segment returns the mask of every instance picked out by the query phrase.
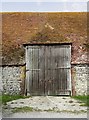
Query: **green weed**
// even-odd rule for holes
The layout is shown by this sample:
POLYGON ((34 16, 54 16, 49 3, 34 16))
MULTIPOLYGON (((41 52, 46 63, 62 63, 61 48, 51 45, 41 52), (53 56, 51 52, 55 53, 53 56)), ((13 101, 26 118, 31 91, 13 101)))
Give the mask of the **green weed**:
POLYGON ((73 96, 71 97, 77 100, 79 100, 79 102, 84 103, 83 106, 89 106, 89 95, 85 96, 86 95, 82 96, 73 96))

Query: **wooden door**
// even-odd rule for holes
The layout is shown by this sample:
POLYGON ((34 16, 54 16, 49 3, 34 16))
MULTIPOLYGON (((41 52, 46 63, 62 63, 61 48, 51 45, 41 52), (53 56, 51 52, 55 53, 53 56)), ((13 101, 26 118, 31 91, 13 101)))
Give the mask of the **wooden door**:
POLYGON ((69 45, 40 45, 36 46, 37 45, 33 46, 27 46, 26 51, 26 84, 27 92, 31 94, 32 95, 69 95, 71 90, 71 64, 70 66, 71 58, 71 46, 69 45))

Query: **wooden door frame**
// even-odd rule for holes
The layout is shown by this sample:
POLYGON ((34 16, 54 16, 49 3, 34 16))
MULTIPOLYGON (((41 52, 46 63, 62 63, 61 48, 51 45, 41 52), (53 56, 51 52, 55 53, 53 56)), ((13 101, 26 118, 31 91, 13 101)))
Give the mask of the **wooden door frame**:
MULTIPOLYGON (((27 44, 23 44, 23 45, 25 48, 25 55, 26 69, 26 74, 25 87, 25 93, 26 95, 30 95, 29 86, 30 88, 29 84, 30 86, 29 81, 30 83, 29 78, 29 74, 28 73, 29 71, 28 68, 29 70, 28 65, 29 67, 28 56, 27 58, 28 54, 28 47, 31 46, 37 46, 35 45, 39 46, 43 45, 46 46, 50 46, 54 45, 52 46, 57 45, 70 45, 70 51, 72 50, 71 49, 72 43, 31 43, 27 44)), ((69 73, 70 77, 69 84, 70 95, 72 96, 72 88, 71 75, 71 68, 70 69, 70 75, 69 73)), ((70 62, 70 67, 71 67, 71 63, 70 62)), ((70 52, 70 56, 71 56, 71 52, 70 52)), ((71 57, 70 59, 71 62, 71 57)))

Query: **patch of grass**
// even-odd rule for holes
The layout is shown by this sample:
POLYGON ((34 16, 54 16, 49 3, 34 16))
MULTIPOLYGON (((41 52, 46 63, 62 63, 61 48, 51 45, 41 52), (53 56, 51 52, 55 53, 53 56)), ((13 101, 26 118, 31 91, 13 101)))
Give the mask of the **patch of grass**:
POLYGON ((46 112, 58 112, 58 113, 62 112, 66 112, 69 113, 67 112, 72 113, 77 113, 75 114, 84 113, 88 112, 83 110, 79 111, 75 110, 74 111, 68 110, 61 110, 63 111, 59 110, 58 110, 54 108, 46 110, 42 110, 37 108, 29 107, 25 106, 27 107, 24 107, 16 108, 12 109, 13 114, 14 113, 19 112, 24 112, 22 113, 27 112, 31 112, 35 111, 39 112, 37 111, 41 112, 45 111, 46 112))
MULTIPOLYGON (((22 107, 18 108, 15 108, 11 111, 15 113, 16 112, 29 112, 36 111, 39 112, 37 111, 42 112, 44 111, 49 112, 54 112, 55 111, 54 107, 53 109, 42 110, 37 108, 27 107, 22 107)), ((57 112, 57 111, 56 110, 56 112, 57 112)))
POLYGON ((32 112, 34 109, 31 107, 23 107, 19 108, 14 108, 12 111, 13 113, 18 112, 32 112))
POLYGON ((29 112, 36 111, 40 111, 41 113, 42 110, 37 108, 29 107, 25 106, 27 107, 21 107, 12 109, 13 114, 14 113, 19 112, 29 112))
POLYGON ((80 101, 82 103, 84 103, 83 106, 89 106, 89 95, 87 96, 72 96, 72 98, 73 98, 80 101))
POLYGON ((0 103, 2 100, 2 96, 0 96, 0 103))
POLYGON ((79 105, 81 106, 86 106, 86 104, 84 103, 82 104, 79 105))
POLYGON ((58 111, 61 112, 73 113, 78 114, 82 113, 86 113, 88 111, 80 110, 81 111, 73 110, 75 111, 67 110, 62 110, 64 111, 58 111))
MULTIPOLYGON (((14 100, 21 99, 22 98, 23 99, 31 97, 29 96, 16 95, 7 95, 3 94, 2 97, 2 104, 6 105, 7 102, 14 100)), ((1 97, 1 96, 0 95, 0 97, 1 97)))
POLYGON ((73 110, 75 111, 67 110, 61 110, 51 109, 47 109, 49 110, 45 110, 43 111, 50 112, 56 112, 61 113, 59 112, 71 113, 76 113, 77 114, 82 113, 86 113, 88 111, 80 110, 81 111, 73 110))
POLYGON ((0 106, 2 103, 2 96, 0 96, 0 106))
POLYGON ((50 112, 54 111, 54 109, 47 109, 49 110, 45 110, 43 111, 50 112))

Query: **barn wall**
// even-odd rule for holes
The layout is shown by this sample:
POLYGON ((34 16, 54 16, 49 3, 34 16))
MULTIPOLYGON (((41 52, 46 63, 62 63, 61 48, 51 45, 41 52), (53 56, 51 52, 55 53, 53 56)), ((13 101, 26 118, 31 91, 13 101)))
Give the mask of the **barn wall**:
POLYGON ((89 73, 89 66, 87 65, 76 65, 72 66, 72 84, 73 94, 76 95, 87 95, 88 93, 87 89, 88 91, 88 87, 89 73))
MULTIPOLYGON (((12 94, 24 94, 24 90, 26 89, 24 89, 25 75, 26 71, 24 70, 26 69, 25 66, 6 66, 2 67, 2 69, 1 71, 1 66, 0 68, 0 72, 2 71, 2 87, 3 85, 2 89, 4 93, 9 94, 7 93, 12 94)), ((87 87, 89 78, 89 66, 87 65, 72 65, 72 91, 73 95, 86 95, 88 93, 87 91, 89 87, 87 87)))
POLYGON ((25 77, 24 72, 25 68, 24 70, 25 66, 5 66, 3 67, 2 68, 2 81, 3 89, 2 87, 3 93, 8 94, 23 94, 24 92, 24 81, 25 77))

